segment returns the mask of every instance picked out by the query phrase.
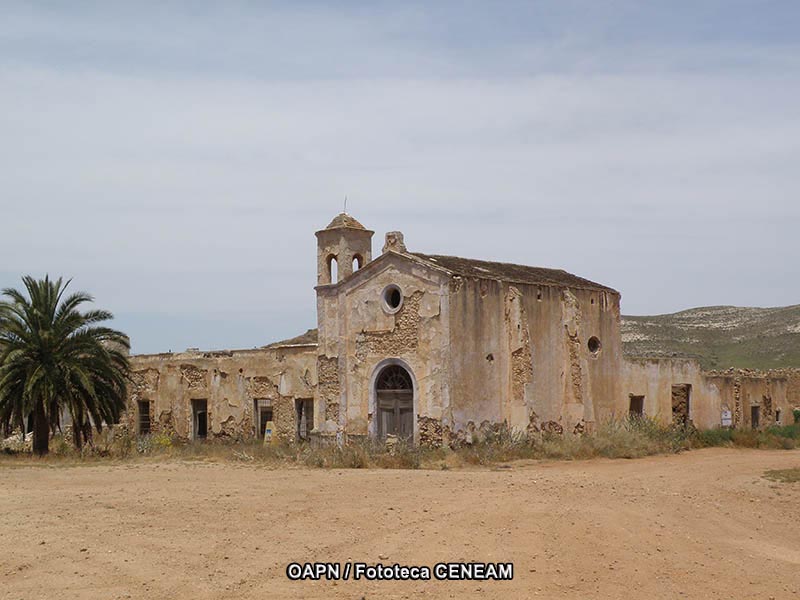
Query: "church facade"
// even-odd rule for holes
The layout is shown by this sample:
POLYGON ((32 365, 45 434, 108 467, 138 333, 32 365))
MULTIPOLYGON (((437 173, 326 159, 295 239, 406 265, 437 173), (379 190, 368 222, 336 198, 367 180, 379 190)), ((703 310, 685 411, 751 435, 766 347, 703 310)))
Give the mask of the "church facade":
POLYGON ((790 416, 786 380, 779 377, 704 374, 692 360, 624 360, 620 332, 620 293, 608 287, 560 270, 410 252, 400 232, 387 232, 381 254, 372 258, 373 233, 344 212, 317 233, 317 328, 295 338, 253 350, 172 353, 132 356, 133 374, 126 424, 139 433, 161 432, 187 439, 219 438, 240 439, 263 435, 265 424, 271 420, 276 436, 289 442, 307 440, 327 443, 349 439, 394 437, 429 446, 465 444, 501 427, 524 432, 581 433, 608 419, 625 417, 632 412, 668 421, 681 420, 703 428, 721 425, 762 427, 790 416))

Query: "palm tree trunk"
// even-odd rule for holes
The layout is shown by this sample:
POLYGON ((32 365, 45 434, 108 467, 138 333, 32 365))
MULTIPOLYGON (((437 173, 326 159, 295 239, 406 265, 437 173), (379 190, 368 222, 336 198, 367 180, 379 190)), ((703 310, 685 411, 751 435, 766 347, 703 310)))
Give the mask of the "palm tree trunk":
POLYGON ((72 430, 73 428, 73 439, 74 445, 77 450, 82 450, 83 441, 81 435, 81 428, 77 421, 73 421, 72 430))
POLYGON ((73 440, 75 448, 80 451, 82 448, 84 441, 82 425, 83 419, 83 413, 79 406, 73 405, 70 411, 71 412, 72 424, 73 440))
POLYGON ((36 401, 33 413, 33 452, 39 456, 46 455, 49 451, 49 440, 50 428, 45 411, 43 400, 36 401))

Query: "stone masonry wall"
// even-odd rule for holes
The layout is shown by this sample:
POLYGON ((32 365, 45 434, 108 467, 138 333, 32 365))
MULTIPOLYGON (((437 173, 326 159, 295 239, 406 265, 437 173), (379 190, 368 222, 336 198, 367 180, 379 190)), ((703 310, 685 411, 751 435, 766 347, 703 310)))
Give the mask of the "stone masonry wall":
POLYGON ((295 400, 313 398, 317 380, 316 348, 313 344, 295 347, 273 347, 261 349, 213 352, 188 351, 183 353, 132 356, 128 406, 121 422, 132 432, 138 432, 138 401, 150 401, 151 431, 186 440, 191 438, 193 429, 192 400, 205 400, 207 408, 207 439, 247 439, 255 435, 254 399, 270 401, 277 436, 287 441, 293 441, 295 433, 295 400))

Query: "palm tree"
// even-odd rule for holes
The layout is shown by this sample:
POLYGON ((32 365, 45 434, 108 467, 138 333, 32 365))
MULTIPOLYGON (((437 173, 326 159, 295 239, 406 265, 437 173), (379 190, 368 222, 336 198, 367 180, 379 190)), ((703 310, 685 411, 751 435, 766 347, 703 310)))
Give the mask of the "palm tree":
POLYGON ((125 407, 129 341, 123 333, 98 324, 113 318, 111 312, 100 310, 79 311, 80 305, 94 300, 89 294, 79 292, 63 297, 70 281, 52 280, 47 276, 40 280, 25 275, 23 282, 27 291, 27 297, 15 289, 8 288, 1 291, 5 301, 0 302, 0 422, 20 426, 25 432, 25 418, 32 417, 33 451, 41 456, 49 451, 49 433, 59 427, 59 415, 65 407, 72 416, 74 442, 78 449, 91 434, 92 425, 101 432, 103 424, 116 423, 125 407))

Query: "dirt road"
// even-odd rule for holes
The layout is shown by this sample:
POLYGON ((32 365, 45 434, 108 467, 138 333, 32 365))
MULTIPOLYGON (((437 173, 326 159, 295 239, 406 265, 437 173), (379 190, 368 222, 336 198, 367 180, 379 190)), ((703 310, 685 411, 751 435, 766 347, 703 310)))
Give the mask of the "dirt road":
POLYGON ((104 466, 0 468, 0 536, 0 598, 57 598, 431 598, 800 598, 800 484, 779 484, 761 478, 766 469, 800 467, 800 451, 710 450, 635 460, 512 464, 510 469, 431 471, 269 469, 228 463, 141 462, 104 466), (290 561, 356 561, 423 565, 459 561, 513 561, 513 581, 342 582, 287 580, 285 568, 290 561))

